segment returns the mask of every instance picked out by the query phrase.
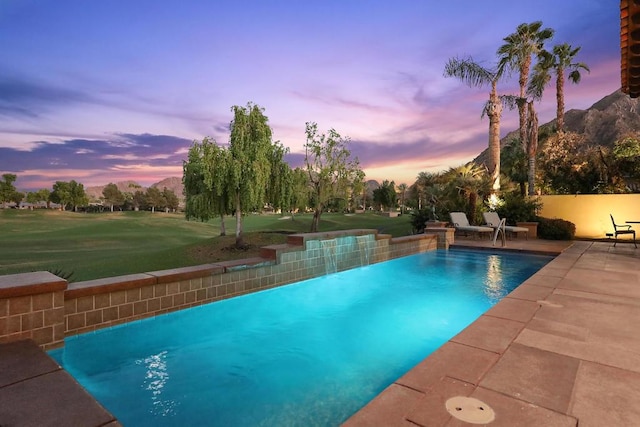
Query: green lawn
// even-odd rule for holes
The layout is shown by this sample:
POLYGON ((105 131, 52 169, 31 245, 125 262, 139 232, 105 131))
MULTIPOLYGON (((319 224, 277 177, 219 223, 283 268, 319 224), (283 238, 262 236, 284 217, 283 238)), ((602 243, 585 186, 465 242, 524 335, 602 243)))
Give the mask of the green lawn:
MULTIPOLYGON (((77 281, 193 265, 227 259, 256 256, 259 247, 268 244, 284 242, 288 232, 306 232, 310 229, 311 215, 299 215, 293 219, 284 219, 276 215, 247 215, 243 223, 247 243, 254 247, 247 252, 226 250, 234 241, 235 221, 232 217, 226 219, 227 233, 231 235, 224 238, 219 237, 219 220, 203 223, 195 221, 186 221, 182 215, 144 212, 89 214, 45 210, 27 211, 8 209, 0 209, 0 275, 43 270, 60 271, 66 274, 73 274, 71 281, 77 281)), ((320 231, 327 231, 357 228, 371 228, 396 236, 410 234, 410 215, 394 218, 381 217, 372 213, 349 216, 338 214, 323 214, 320 231)))

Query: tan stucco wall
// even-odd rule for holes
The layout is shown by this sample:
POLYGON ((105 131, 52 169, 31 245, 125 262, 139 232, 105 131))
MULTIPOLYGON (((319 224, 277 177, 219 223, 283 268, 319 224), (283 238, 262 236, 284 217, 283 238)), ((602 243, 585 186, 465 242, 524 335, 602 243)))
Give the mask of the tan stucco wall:
MULTIPOLYGON (((606 194, 604 195, 552 195, 540 196, 543 206, 539 214, 544 217, 551 218, 560 218, 573 222, 576 226, 576 238, 604 238, 606 233, 613 232, 613 226, 609 214, 613 215, 617 224, 623 224, 627 221, 640 221, 640 194, 606 194)), ((640 224, 632 224, 633 228, 640 234, 640 224)))

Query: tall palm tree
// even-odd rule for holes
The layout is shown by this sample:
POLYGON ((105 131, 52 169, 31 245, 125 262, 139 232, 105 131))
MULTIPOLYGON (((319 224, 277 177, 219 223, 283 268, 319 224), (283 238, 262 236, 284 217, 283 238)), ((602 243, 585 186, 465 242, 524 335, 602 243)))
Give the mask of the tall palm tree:
POLYGON ((541 29, 542 25, 541 20, 527 24, 523 23, 518 26, 516 31, 503 39, 505 43, 498 49, 497 53, 499 57, 499 66, 506 67, 516 70, 519 74, 520 99, 518 103, 520 141, 526 149, 526 125, 527 115, 526 108, 527 106, 526 93, 533 55, 538 55, 544 51, 544 42, 552 38, 555 31, 549 28, 541 29))
POLYGON ((500 123, 503 106, 503 99, 498 95, 497 88, 497 83, 504 74, 505 66, 499 66, 494 70, 483 67, 469 58, 465 59, 451 58, 445 66, 444 76, 449 77, 456 77, 471 87, 481 87, 491 85, 491 90, 488 101, 483 108, 482 117, 486 114, 489 118, 489 163, 487 166, 492 182, 491 188, 493 193, 500 191, 500 123))
POLYGON ((408 185, 406 183, 402 183, 398 185, 398 189, 400 193, 400 204, 401 214, 405 213, 404 212, 404 209, 406 193, 408 189, 408 185))
POLYGON ((573 48, 569 43, 564 43, 554 46, 552 52, 544 52, 541 57, 541 68, 540 72, 548 72, 551 70, 555 71, 556 81, 557 114, 556 127, 558 132, 562 132, 564 127, 564 113, 565 109, 564 96, 565 70, 569 70, 568 80, 575 84, 579 83, 581 79, 581 75, 580 70, 590 71, 589 67, 583 62, 573 62, 581 47, 573 48))

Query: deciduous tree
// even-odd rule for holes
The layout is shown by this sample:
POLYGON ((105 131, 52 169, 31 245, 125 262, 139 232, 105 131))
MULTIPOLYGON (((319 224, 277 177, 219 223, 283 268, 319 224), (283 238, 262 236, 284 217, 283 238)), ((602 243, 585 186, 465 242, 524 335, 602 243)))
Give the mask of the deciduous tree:
POLYGON ((117 185, 113 183, 108 183, 105 187, 102 192, 105 201, 110 207, 111 212, 115 211, 114 210, 114 206, 121 207, 125 202, 125 198, 122 192, 118 189, 117 185))
POLYGON ((312 197, 315 203, 311 232, 318 232, 320 218, 323 210, 331 199, 340 198, 347 199, 347 191, 355 180, 362 179, 363 175, 357 158, 352 159, 351 154, 347 147, 350 138, 342 138, 339 133, 332 129, 326 134, 318 134, 317 123, 310 122, 306 123, 305 165, 311 188, 312 197))

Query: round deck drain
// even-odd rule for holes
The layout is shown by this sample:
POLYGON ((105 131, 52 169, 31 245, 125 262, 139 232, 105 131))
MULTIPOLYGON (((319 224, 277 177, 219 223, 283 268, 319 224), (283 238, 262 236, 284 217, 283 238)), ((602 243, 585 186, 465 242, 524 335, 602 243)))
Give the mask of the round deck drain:
POLYGON ((485 403, 477 399, 463 396, 456 396, 447 400, 445 404, 447 411, 455 418, 462 421, 473 424, 487 424, 491 422, 495 419, 495 414, 492 408, 485 403))

